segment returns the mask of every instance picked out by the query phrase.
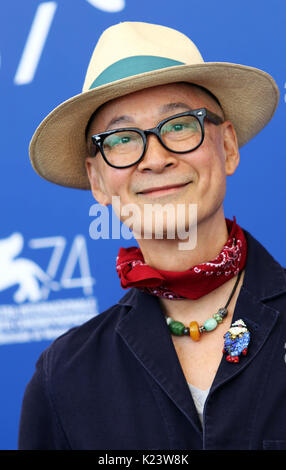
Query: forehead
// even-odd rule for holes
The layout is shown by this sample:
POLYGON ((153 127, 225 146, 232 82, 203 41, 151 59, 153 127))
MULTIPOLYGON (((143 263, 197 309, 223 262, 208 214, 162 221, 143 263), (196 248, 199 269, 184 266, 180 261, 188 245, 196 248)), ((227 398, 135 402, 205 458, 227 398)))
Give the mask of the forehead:
MULTIPOLYGON (((164 105, 174 104, 174 111, 168 114, 175 114, 180 111, 178 105, 176 111, 176 105, 183 103, 194 109, 197 107, 206 106, 214 112, 218 112, 219 106, 213 97, 201 88, 195 85, 186 83, 175 83, 171 84, 161 85, 131 93, 122 97, 117 98, 110 101, 101 106, 94 114, 89 124, 89 129, 93 131, 102 131, 110 120, 123 115, 131 115, 136 118, 148 115, 160 118, 160 114, 164 115, 164 105)), ((171 107, 166 109, 173 109, 171 107)))

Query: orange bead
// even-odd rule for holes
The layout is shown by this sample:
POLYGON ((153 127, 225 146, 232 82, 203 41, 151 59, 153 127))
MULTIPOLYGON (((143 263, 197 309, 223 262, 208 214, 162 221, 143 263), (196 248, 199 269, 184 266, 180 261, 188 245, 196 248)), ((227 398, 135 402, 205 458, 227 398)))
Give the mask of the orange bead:
POLYGON ((192 321, 189 326, 190 336, 194 341, 199 341, 200 339, 200 334, 201 336, 199 329, 199 325, 196 321, 192 321))

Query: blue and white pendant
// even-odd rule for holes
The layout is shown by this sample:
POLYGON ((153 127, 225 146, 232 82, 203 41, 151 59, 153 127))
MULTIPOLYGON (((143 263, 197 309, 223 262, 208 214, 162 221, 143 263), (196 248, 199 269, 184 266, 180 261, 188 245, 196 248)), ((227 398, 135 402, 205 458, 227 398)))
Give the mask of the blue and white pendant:
POLYGON ((246 355, 250 340, 250 334, 244 322, 241 319, 234 322, 224 336, 224 345, 223 354, 227 354, 226 360, 230 362, 237 363, 239 362, 239 357, 241 354, 245 356, 246 355))

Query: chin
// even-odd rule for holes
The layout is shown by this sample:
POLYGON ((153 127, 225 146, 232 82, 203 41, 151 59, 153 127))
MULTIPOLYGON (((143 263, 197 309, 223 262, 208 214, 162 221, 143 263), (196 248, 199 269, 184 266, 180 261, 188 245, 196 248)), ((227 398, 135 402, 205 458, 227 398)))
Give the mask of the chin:
MULTIPOLYGON (((174 209, 169 211, 154 211, 150 217, 146 217, 142 226, 141 233, 140 231, 141 238, 149 239, 180 240, 185 240, 189 238, 191 233, 192 237, 197 231, 197 217, 196 204, 191 211, 187 211, 183 210, 179 211, 175 211, 176 205, 174 209)), ((184 209, 183 203, 182 208, 184 209)))

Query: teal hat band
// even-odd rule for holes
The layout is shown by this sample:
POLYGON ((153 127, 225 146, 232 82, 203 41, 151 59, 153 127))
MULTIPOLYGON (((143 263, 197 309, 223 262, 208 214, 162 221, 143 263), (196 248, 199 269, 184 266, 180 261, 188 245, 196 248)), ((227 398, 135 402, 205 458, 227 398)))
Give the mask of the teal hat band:
POLYGON ((153 56, 134 56, 125 58, 118 61, 106 68, 93 82, 89 89, 93 89, 99 86, 118 80, 128 77, 147 72, 173 66, 180 65, 185 65, 184 63, 179 61, 163 57, 153 56))

